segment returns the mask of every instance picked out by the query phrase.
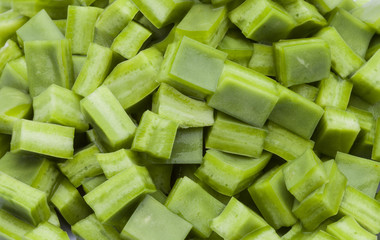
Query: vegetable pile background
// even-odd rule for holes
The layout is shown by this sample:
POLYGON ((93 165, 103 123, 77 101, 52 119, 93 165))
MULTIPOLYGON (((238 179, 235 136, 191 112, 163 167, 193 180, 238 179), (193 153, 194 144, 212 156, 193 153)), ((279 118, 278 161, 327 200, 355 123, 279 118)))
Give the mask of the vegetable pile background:
POLYGON ((380 179, 380 33, 380 0, 326 0, 35 0, 0 0, 0 239, 25 240, 68 240, 69 236, 60 226, 68 225, 80 240, 182 240, 186 239, 269 240, 325 240, 375 239, 380 230, 380 195, 377 191, 380 179))

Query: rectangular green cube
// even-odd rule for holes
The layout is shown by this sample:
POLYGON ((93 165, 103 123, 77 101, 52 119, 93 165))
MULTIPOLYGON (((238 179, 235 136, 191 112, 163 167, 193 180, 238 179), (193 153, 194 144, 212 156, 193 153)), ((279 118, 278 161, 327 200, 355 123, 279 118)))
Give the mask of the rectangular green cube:
POLYGON ((241 66, 230 61, 226 61, 225 65, 216 90, 214 94, 208 99, 208 105, 218 110, 234 117, 244 122, 258 127, 262 127, 268 118, 278 100, 278 96, 277 83, 271 79, 253 70, 241 66))
POLYGON ((124 110, 119 102, 109 89, 105 86, 101 86, 91 94, 86 97, 87 98, 82 99, 80 103, 82 111, 86 119, 93 127, 102 144, 109 150, 117 150, 131 145, 133 137, 135 133, 136 127, 132 120, 124 110))
POLYGON ((202 238, 206 238, 210 236, 212 231, 209 222, 220 214, 224 208, 224 204, 220 202, 207 192, 199 185, 187 177, 178 179, 169 195, 165 205, 168 209, 177 214, 193 225, 193 233, 202 238))
POLYGON ((171 120, 166 119, 148 110, 143 114, 143 115, 139 125, 136 131, 136 134, 131 149, 135 151, 141 152, 145 152, 155 158, 168 159, 170 158, 175 138, 178 126, 178 123, 171 120))
POLYGON ((322 108, 313 102, 303 97, 284 87, 280 87, 280 94, 279 99, 276 105, 270 115, 269 118, 272 122, 276 123, 306 139, 310 139, 314 131, 324 112, 322 108))
POLYGON ((172 212, 159 202, 152 197, 147 195, 137 208, 123 229, 121 233, 122 238, 134 240, 184 240, 192 228, 192 224, 191 224, 172 212))
POLYGON ((69 40, 63 39, 62 40, 26 41, 24 48, 28 74, 29 87, 29 91, 32 97, 37 96, 52 84, 55 84, 70 89, 74 83, 72 58, 69 40))
POLYGON ((148 172, 145 167, 134 166, 127 169, 112 177, 84 196, 84 198, 87 203, 94 211, 101 223, 111 223, 120 220, 120 218, 124 217, 130 205, 143 197, 145 194, 153 192, 156 190, 148 172))
POLYGON ((51 123, 60 124, 66 126, 74 127, 78 131, 83 132, 87 130, 89 126, 84 117, 81 111, 80 106, 80 102, 81 98, 70 90, 54 84, 52 84, 38 96, 33 98, 33 105, 34 115, 33 120, 35 121, 51 123))
POLYGON ((59 158, 72 158, 74 150, 74 135, 75 129, 71 127, 67 127, 54 124, 37 122, 28 120, 20 120, 15 123, 13 130, 11 144, 11 151, 15 153, 20 152, 29 152, 59 158))

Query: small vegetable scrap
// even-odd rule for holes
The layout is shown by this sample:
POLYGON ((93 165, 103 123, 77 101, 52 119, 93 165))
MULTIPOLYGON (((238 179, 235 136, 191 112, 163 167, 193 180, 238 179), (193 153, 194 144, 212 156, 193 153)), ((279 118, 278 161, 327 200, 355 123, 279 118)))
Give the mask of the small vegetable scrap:
POLYGON ((380 2, 376 0, 58 0, 0 0, 0 240, 67 240, 71 239, 96 240, 281 240, 375 240, 380 232, 380 35, 380 2))

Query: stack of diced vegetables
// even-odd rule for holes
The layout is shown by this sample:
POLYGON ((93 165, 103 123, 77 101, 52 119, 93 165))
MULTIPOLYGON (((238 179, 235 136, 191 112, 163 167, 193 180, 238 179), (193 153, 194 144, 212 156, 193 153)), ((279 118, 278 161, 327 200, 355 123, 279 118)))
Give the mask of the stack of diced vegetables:
POLYGON ((62 0, 0 0, 0 240, 66 240, 70 237, 61 227, 67 224, 80 240, 182 240, 186 239, 267 240, 346 240, 375 239, 380 230, 380 195, 377 191, 380 175, 380 0, 62 0))

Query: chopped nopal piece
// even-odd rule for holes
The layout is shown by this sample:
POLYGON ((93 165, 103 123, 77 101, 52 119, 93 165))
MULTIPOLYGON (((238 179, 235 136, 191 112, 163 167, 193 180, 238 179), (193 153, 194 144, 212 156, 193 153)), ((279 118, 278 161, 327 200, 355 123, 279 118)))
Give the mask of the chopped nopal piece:
POLYGON ((95 214, 92 214, 78 222, 72 226, 72 229, 73 233, 83 239, 88 240, 105 240, 103 239, 121 240, 120 234, 114 227, 107 225, 103 224, 96 218, 95 214))
POLYGON ((293 214, 291 210, 294 198, 287 190, 286 187, 283 174, 283 169, 285 165, 280 166, 272 169, 266 173, 253 183, 248 189, 251 196, 264 218, 268 223, 268 224, 276 229, 286 226, 291 226, 296 223, 297 219, 293 214))
POLYGON ((203 148, 203 128, 188 128, 186 129, 178 129, 176 135, 174 142, 170 159, 164 163, 177 164, 202 164, 203 148))
POLYGON ((194 2, 191 0, 147 0, 149 1, 143 0, 132 0, 133 2, 145 17, 157 28, 162 28, 170 23, 178 21, 186 12, 190 9, 194 2))
POLYGON ((337 7, 339 7, 341 3, 345 1, 345 0, 308 0, 310 3, 317 7, 317 8, 323 15, 327 13, 332 11, 333 10, 337 7))
POLYGON ((359 224, 353 217, 349 216, 345 216, 338 221, 334 223, 329 224, 327 227, 326 231, 339 239, 344 240, 356 240, 361 239, 372 240, 376 240, 377 238, 375 235, 369 232, 361 226, 359 224))
POLYGON ((104 173, 104 174, 108 179, 112 177, 122 171, 128 168, 137 164, 139 160, 140 156, 135 152, 131 150, 124 149, 120 149, 120 150, 114 152, 108 153, 100 153, 96 154, 96 158, 100 165, 104 173))
POLYGON ((375 35, 372 39, 368 47, 365 57, 366 60, 369 60, 380 48, 380 35, 375 35))
POLYGON ((57 185, 57 181, 60 175, 60 173, 53 162, 50 161, 45 158, 38 156, 33 156, 25 154, 7 152, 0 160, 0 170, 8 175, 17 179, 29 185, 46 193, 47 198, 50 199, 51 195, 54 191, 57 185))
POLYGON ((29 95, 17 89, 9 87, 4 87, 0 89, 0 132, 6 134, 11 134, 15 123, 16 122, 21 119, 27 119, 31 117, 32 113, 32 107, 31 109, 32 100, 29 95))
POLYGON ((94 42, 102 45, 99 39, 104 39, 109 40, 108 44, 104 44, 109 48, 113 40, 128 23, 134 18, 138 11, 138 9, 131 0, 116 0, 105 9, 99 16, 95 25, 95 33, 94 42))
POLYGON ((71 127, 67 127, 53 124, 37 122, 21 119, 14 124, 11 143, 11 152, 29 152, 59 158, 72 158, 74 150, 73 142, 75 129, 71 127))
POLYGON ((380 51, 377 51, 368 61, 368 62, 363 65, 350 79, 353 83, 354 87, 353 88, 353 93, 354 93, 369 103, 374 104, 380 100, 380 89, 379 85, 380 79, 378 72, 380 71, 380 51))
POLYGON ((375 32, 372 28, 357 18, 347 11, 340 8, 336 8, 329 17, 329 25, 334 27, 338 32, 350 48, 356 52, 360 57, 364 58, 370 42, 375 32))
POLYGON ((94 37, 95 25, 96 20, 103 10, 99 8, 94 7, 90 7, 72 6, 72 5, 68 7, 68 12, 65 35, 66 33, 66 38, 70 40, 73 54, 77 54, 86 55, 91 42, 93 42, 94 37))
POLYGON ((92 212, 88 205, 85 202, 77 189, 64 177, 62 177, 60 183, 51 199, 51 203, 55 206, 66 221, 71 225, 75 224, 75 223, 91 214, 92 212))
POLYGON ((259 174, 269 161, 271 157, 271 153, 264 152, 259 158, 251 158, 228 154, 214 150, 208 150, 204 156, 202 165, 197 170, 194 175, 207 184, 212 188, 218 192, 228 196, 232 196, 237 194, 247 188, 259 174))
POLYGON ((28 240, 52 240, 50 239, 59 240, 69 240, 69 238, 68 234, 59 227, 56 226, 48 222, 43 222, 45 223, 40 223, 36 228, 29 232, 25 234, 23 239, 28 240))
POLYGON ((24 46, 25 56, 27 67, 29 86, 29 90, 32 97, 37 96, 52 84, 55 84, 70 89, 74 82, 72 58, 69 40, 63 39, 61 40, 37 41, 31 41, 25 42, 24 46))
POLYGON ((85 120, 83 115, 80 109, 80 102, 81 98, 70 90, 57 85, 53 84, 44 91, 38 96, 33 98, 34 121, 60 124, 66 126, 74 127, 78 131, 83 132, 87 130, 89 126, 85 120))
POLYGON ((72 159, 69 159, 62 163, 59 163, 58 165, 63 174, 66 176, 75 187, 79 187, 84 179, 90 177, 94 177, 103 173, 102 169, 100 165, 97 160, 96 155, 99 151, 98 147, 94 144, 90 144, 83 149, 79 151, 74 155, 72 159))
POLYGON ((276 71, 279 82, 286 87, 287 87, 304 83, 316 82, 328 77, 330 73, 331 63, 331 55, 329 47, 326 41, 315 38, 309 38, 305 39, 287 40, 282 40, 274 44, 275 62, 276 71))
POLYGON ((145 167, 133 166, 112 177, 85 195, 84 199, 94 211, 101 223, 114 223, 125 217, 131 205, 146 194, 156 191, 155 187, 145 167))
POLYGON ((257 43, 253 43, 253 52, 251 55, 248 67, 267 76, 276 76, 276 72, 274 58, 273 47, 269 45, 266 45, 257 43))
POLYGON ((160 84, 156 81, 163 57, 161 52, 154 48, 149 48, 142 51, 134 57, 117 65, 105 80, 103 85, 107 86, 119 101, 125 110, 132 107, 141 101, 154 91, 160 84))
POLYGON ((87 121, 91 124, 100 140, 108 150, 114 151, 131 145, 136 128, 135 124, 124 110, 116 98, 106 86, 101 86, 91 94, 80 101, 82 111, 87 121))
POLYGON ((34 227, 26 222, 16 217, 12 214, 2 209, 0 209, 0 238, 6 240, 23 240, 24 235, 29 232, 32 231, 34 227))
POLYGON ((334 27, 325 27, 313 36, 324 40, 328 43, 331 53, 331 65, 333 70, 343 78, 349 77, 356 71, 365 63, 364 59, 355 53, 347 44, 334 27))
POLYGON ((348 216, 354 217, 356 221, 366 229, 372 233, 376 234, 380 233, 380 202, 370 197, 350 186, 347 186, 342 202, 340 206, 339 213, 348 216))
POLYGON ((259 42, 273 42, 288 36, 290 32, 295 26, 296 22, 282 6, 275 2, 268 0, 247 0, 229 13, 230 20, 241 29, 243 33, 246 37, 259 42), (260 13, 266 13, 264 15, 260 13))
POLYGON ((29 88, 27 76, 27 69, 26 64, 25 57, 21 57, 14 60, 8 62, 5 66, 0 78, 0 86, 1 88, 6 86, 18 89, 24 92, 28 92, 29 88))
POLYGON ((299 157, 308 149, 312 149, 314 146, 314 142, 303 138, 274 123, 269 120, 266 126, 267 131, 267 135, 264 141, 264 150, 270 152, 279 156, 285 160, 290 161, 295 159, 299 157))
POLYGON ((172 190, 169 195, 165 205, 168 209, 177 214, 193 225, 192 231, 199 237, 206 238, 210 236, 212 231, 209 224, 210 221, 221 213, 224 207, 224 204, 220 202, 207 192, 199 185, 187 177, 177 179, 177 180, 172 190))
POLYGON ((179 126, 184 128, 193 127, 199 127, 212 126, 214 123, 214 112, 212 108, 208 106, 205 102, 188 97, 169 85, 162 83, 157 92, 153 96, 152 111, 163 117, 179 123, 179 126))
POLYGON ((72 90, 77 94, 86 97, 97 89, 103 82, 109 72, 111 67, 112 55, 112 50, 94 43, 91 43, 89 46, 86 60, 74 84, 72 90))
POLYGON ((354 114, 343 110, 327 107, 319 125, 316 131, 314 136, 315 142, 315 149, 320 152, 329 156, 334 157, 338 151, 348 153, 360 131, 360 126, 358 121, 354 114))
POLYGON ((380 6, 379 2, 375 1, 365 1, 362 5, 352 10, 352 14, 367 24, 372 28, 379 34, 380 32, 380 18, 379 16, 380 6))
POLYGON ((349 101, 353 85, 352 83, 339 77, 332 73, 328 77, 322 80, 319 85, 319 91, 315 102, 323 108, 328 107, 333 107, 344 110, 347 108, 349 101))
POLYGON ((251 232, 244 236, 241 240, 253 240, 257 239, 264 240, 280 240, 281 238, 271 226, 266 226, 261 228, 260 228, 251 232))
POLYGON ((168 159, 170 158, 174 142, 178 126, 178 123, 171 120, 166 119, 148 110, 143 114, 143 115, 139 125, 136 131, 135 137, 131 149, 135 151, 141 152, 145 152, 154 157, 164 159, 168 159))
POLYGON ((51 19, 45 10, 41 10, 40 12, 35 15, 25 24, 17 30, 17 35, 22 41, 24 43, 28 41, 45 40, 60 40, 64 38, 64 36, 57 27, 51 19))
POLYGON ((293 38, 300 37, 307 37, 321 28, 327 25, 327 22, 321 14, 320 14, 315 6, 303 0, 294 0, 286 2, 286 1, 282 4, 287 12, 297 21, 296 25, 289 35, 293 38))
POLYGON ((378 183, 380 180, 380 163, 367 159, 340 152, 337 152, 335 159, 339 169, 347 178, 349 185, 361 191, 367 195, 373 198, 375 195, 378 187, 378 183))
POLYGON ((223 69, 224 62, 228 54, 185 36, 178 41, 174 43, 172 47, 168 48, 165 53, 163 65, 160 72, 159 81, 167 83, 188 95, 199 98, 203 98, 214 93, 216 89, 220 75, 223 69))
POLYGON ((0 171, 0 200, 2 204, 2 208, 23 219, 36 226, 40 223, 46 221, 50 216, 50 210, 48 206, 46 194, 45 193, 26 184, 0 171))
POLYGON ((234 117, 242 121, 255 126, 262 127, 268 118, 279 98, 278 95, 278 84, 273 80, 253 70, 244 67, 230 61, 226 61, 216 91, 208 100, 208 105, 218 110, 234 117))
POLYGON ((289 192, 299 201, 301 201, 307 197, 311 193, 328 181, 328 177, 323 166, 321 161, 312 149, 308 149, 298 158, 286 164, 283 170, 284 178, 286 186, 289 192))
POLYGON ((1 75, 7 63, 22 56, 22 52, 20 48, 18 47, 17 43, 10 39, 6 41, 6 42, 0 49, 0 75, 1 75))
POLYGON ((195 4, 176 27, 176 33, 180 35, 186 36, 213 47, 216 47, 223 38, 228 29, 229 25, 229 21, 227 15, 227 6, 215 7, 208 4, 195 4))
POLYGON ((216 120, 214 124, 210 129, 206 138, 206 148, 211 149, 216 149, 224 152, 237 154, 239 155, 251 157, 259 157, 263 150, 264 144, 264 140, 267 134, 266 130, 249 125, 231 117, 221 112, 217 112, 216 120))
POLYGON ((192 224, 191 224, 172 212, 159 202, 152 197, 147 195, 137 208, 121 232, 121 236, 126 239, 137 240, 184 240, 192 228, 192 224))
POLYGON ((268 119, 275 123, 276 123, 306 139, 310 139, 314 131, 324 112, 322 108, 313 102, 284 87, 280 86, 279 95, 279 99, 276 105, 270 115, 268 119))
POLYGON ((247 234, 253 231, 263 227, 268 226, 264 219, 256 213, 233 197, 232 197, 226 206, 221 214, 212 220, 210 225, 212 230, 225 239, 234 240, 239 240, 243 238, 247 234))
POLYGON ((328 181, 323 185, 310 194, 304 199, 300 202, 295 200, 292 211, 297 218, 299 218, 302 223, 303 227, 310 231, 316 229, 322 222, 331 217, 337 214, 343 197, 347 182, 346 178, 339 170, 334 160, 329 160, 329 161, 322 163, 328 177, 328 181))
POLYGON ((114 40, 111 46, 111 49, 127 59, 130 59, 135 56, 143 45, 148 39, 152 34, 149 30, 137 23, 132 20, 121 32, 114 40))

